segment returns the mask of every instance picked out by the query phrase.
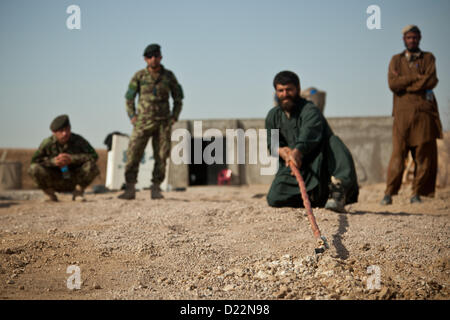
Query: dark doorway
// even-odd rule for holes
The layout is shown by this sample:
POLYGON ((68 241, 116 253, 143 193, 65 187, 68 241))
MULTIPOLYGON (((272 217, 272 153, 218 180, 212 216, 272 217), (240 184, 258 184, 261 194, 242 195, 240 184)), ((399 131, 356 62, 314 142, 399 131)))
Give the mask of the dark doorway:
MULTIPOLYGON (((215 137, 210 141, 204 141, 200 138, 191 138, 191 161, 189 167, 189 185, 193 186, 196 185, 218 185, 218 180, 217 178, 220 171, 227 168, 226 161, 226 139, 222 137, 223 143, 223 158, 222 160, 223 164, 219 164, 215 163, 209 165, 205 163, 203 157, 203 153, 205 149, 209 144, 215 142, 215 137), (194 154, 195 153, 194 142, 201 143, 202 147, 202 164, 194 164, 194 154)), ((214 151, 211 156, 215 156, 214 151)))

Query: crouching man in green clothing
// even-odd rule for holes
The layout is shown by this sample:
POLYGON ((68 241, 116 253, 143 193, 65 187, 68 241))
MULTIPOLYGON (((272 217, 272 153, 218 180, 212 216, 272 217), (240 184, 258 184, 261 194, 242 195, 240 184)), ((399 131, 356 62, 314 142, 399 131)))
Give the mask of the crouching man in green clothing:
POLYGON ((43 190, 47 197, 46 201, 58 201, 55 192, 73 192, 72 200, 78 199, 85 202, 84 190, 94 179, 100 173, 96 163, 98 156, 96 152, 88 142, 81 136, 71 132, 71 127, 68 115, 62 115, 55 118, 51 123, 50 128, 53 134, 44 140, 32 158, 30 167, 28 171, 30 175, 39 188, 43 190))
POLYGON ((341 140, 333 132, 319 109, 311 102, 300 97, 300 81, 297 75, 290 71, 283 71, 276 75, 273 83, 276 93, 277 106, 271 109, 266 117, 265 124, 268 131, 268 148, 271 149, 271 129, 279 129, 279 168, 267 196, 268 205, 275 207, 304 207, 298 184, 288 165, 291 160, 299 170, 305 182, 310 202, 313 207, 323 207, 338 212, 345 212, 345 205, 357 202, 359 191, 354 163, 350 152, 341 140))

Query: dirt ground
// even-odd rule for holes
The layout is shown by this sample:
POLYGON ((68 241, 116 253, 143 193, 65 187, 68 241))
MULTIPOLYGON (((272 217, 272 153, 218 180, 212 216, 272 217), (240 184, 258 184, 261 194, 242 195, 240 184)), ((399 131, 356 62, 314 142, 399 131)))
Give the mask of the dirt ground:
POLYGON ((435 198, 425 198, 422 204, 409 204, 409 189, 404 187, 392 206, 384 207, 378 204, 383 195, 384 183, 362 187, 358 204, 347 206, 348 214, 339 214, 323 209, 314 208, 317 221, 331 248, 322 255, 314 256, 315 241, 303 209, 269 208, 264 198, 269 186, 218 187, 193 187, 184 192, 166 192, 164 200, 149 200, 149 191, 139 191, 135 202, 116 199, 118 193, 88 194, 86 203, 72 202, 69 194, 59 195, 60 203, 42 203, 39 191, 27 200, 17 200, 13 197, 2 196, 0 202, 0 299, 449 299, 450 251, 450 187, 438 190, 435 198), (79 266, 81 289, 68 289, 68 282, 74 287, 76 276, 67 270, 70 265, 79 266))

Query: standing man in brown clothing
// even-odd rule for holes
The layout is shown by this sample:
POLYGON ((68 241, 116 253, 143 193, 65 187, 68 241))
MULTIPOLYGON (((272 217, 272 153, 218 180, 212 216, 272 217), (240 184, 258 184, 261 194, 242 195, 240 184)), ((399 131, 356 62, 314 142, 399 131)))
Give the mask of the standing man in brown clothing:
POLYGON ((437 148, 436 139, 442 138, 442 129, 436 100, 433 91, 438 82, 435 64, 435 58, 432 53, 421 51, 418 46, 421 39, 421 32, 416 25, 408 25, 402 31, 406 50, 399 54, 393 56, 389 65, 388 78, 389 86, 393 93, 393 148, 387 174, 387 187, 381 204, 386 205, 392 204, 392 195, 396 195, 401 187, 403 170, 405 166, 404 162, 410 150, 415 164, 414 179, 412 183, 413 194, 410 200, 411 204, 421 202, 420 196, 434 196, 437 170, 437 148))

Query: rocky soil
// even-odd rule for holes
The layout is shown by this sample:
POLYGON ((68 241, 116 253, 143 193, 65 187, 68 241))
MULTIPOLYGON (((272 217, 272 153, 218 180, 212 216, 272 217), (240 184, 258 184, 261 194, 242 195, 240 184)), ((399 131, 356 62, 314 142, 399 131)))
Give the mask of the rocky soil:
POLYGON ((383 195, 384 184, 363 186, 359 203, 347 206, 348 214, 338 214, 322 209, 313 209, 318 223, 331 248, 317 257, 314 253, 315 243, 304 209, 268 208, 264 196, 269 186, 217 187, 193 187, 184 192, 167 192, 164 200, 149 200, 149 191, 139 191, 135 202, 116 199, 118 193, 89 194, 85 203, 71 201, 70 194, 59 195, 60 203, 43 203, 38 195, 24 197, 0 196, 0 299, 450 299, 450 188, 438 189, 435 198, 424 198, 423 204, 409 205, 409 189, 404 187, 392 206, 384 207, 378 204, 383 195), (68 268, 73 265, 80 267, 81 289, 69 289, 67 283, 74 279, 68 268))

